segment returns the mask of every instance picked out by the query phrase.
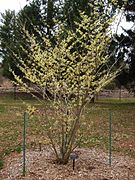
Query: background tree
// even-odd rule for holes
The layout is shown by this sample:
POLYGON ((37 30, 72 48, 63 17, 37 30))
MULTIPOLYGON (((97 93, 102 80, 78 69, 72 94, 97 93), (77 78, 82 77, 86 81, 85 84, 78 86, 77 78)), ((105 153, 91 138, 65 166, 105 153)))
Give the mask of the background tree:
MULTIPOLYGON (((108 0, 107 1, 101 0, 96 4, 97 3, 93 0, 89 1, 90 0, 64 0, 62 11, 63 17, 63 21, 67 26, 69 28, 74 28, 75 24, 74 23, 75 21, 79 21, 80 17, 80 15, 79 11, 84 11, 88 16, 92 13, 95 6, 97 6, 99 15, 103 15, 103 13, 106 17, 107 20, 108 16, 113 16, 118 8, 118 3, 112 2, 114 1, 108 0), (111 10, 109 14, 105 13, 107 12, 107 8, 111 8, 109 9, 111 10), (92 5, 90 6, 89 7, 89 2, 92 5), (106 5, 106 9, 105 7, 106 5)), ((105 16, 104 19, 105 21, 105 16)))
POLYGON ((3 60, 3 72, 4 76, 11 77, 12 80, 12 76, 13 77, 9 71, 9 68, 11 68, 17 73, 15 66, 15 59, 13 55, 13 51, 15 51, 16 47, 16 31, 15 27, 16 21, 15 11, 12 11, 8 10, 4 12, 6 13, 2 13, 1 16, 2 16, 1 19, 2 25, 0 25, 0 54, 3 60))
POLYGON ((113 54, 113 59, 118 61, 119 59, 119 62, 125 62, 125 67, 121 73, 117 78, 117 82, 118 86, 122 86, 126 87, 129 91, 131 91, 135 92, 135 52, 135 37, 134 39, 135 33, 135 25, 134 27, 135 19, 135 2, 132 0, 128 0, 127 4, 125 5, 124 14, 126 18, 126 21, 132 23, 133 25, 131 29, 127 30, 123 27, 123 31, 119 36, 118 34, 114 36, 114 38, 112 42, 112 46, 111 46, 114 51, 115 48, 115 54, 113 54))
MULTIPOLYGON (((26 48, 27 41, 23 35, 22 34, 21 29, 25 27, 25 28, 30 34, 34 34, 38 42, 43 46, 42 36, 46 34, 51 38, 53 42, 55 42, 53 37, 54 35, 54 26, 55 28, 54 17, 59 15, 58 14, 58 9, 57 0, 50 0, 42 2, 41 0, 34 0, 32 1, 31 1, 21 10, 16 15, 14 11, 4 11, 6 12, 2 14, 1 20, 0 31, 0 40, 1 42, 0 46, 1 50, 1 56, 3 60, 3 61, 4 76, 6 76, 11 79, 13 78, 11 71, 10 73, 10 68, 16 71, 16 75, 21 73, 17 66, 19 65, 19 63, 16 59, 12 52, 14 51, 19 56, 24 56, 25 60, 27 55, 22 49, 22 48, 26 48)), ((28 57, 27 60, 28 62, 28 57)))

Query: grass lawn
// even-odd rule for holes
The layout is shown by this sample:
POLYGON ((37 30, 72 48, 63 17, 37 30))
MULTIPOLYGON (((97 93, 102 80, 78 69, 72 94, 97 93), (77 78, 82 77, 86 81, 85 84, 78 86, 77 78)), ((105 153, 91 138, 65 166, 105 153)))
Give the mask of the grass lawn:
MULTIPOLYGON (((79 144, 80 147, 87 147, 92 148, 90 147, 102 148, 107 152, 108 148, 109 132, 109 113, 112 112, 112 139, 113 151, 119 152, 125 155, 128 155, 135 158, 135 99, 123 99, 120 101, 117 99, 102 99, 93 104, 88 105, 85 111, 82 121, 82 126, 80 130, 80 134, 84 134, 83 135, 79 144)), ((0 97, 0 165, 2 168, 2 161, 3 157, 13 151, 21 152, 22 137, 23 119, 23 114, 25 110, 25 106, 22 100, 15 100, 11 97, 0 97)), ((27 125, 27 144, 29 145, 32 141, 45 143, 47 139, 43 128, 41 125, 42 121, 35 117, 30 120, 28 120, 27 125)), ((36 106, 39 106, 39 102, 31 99, 25 101, 25 102, 33 104, 36 106)))

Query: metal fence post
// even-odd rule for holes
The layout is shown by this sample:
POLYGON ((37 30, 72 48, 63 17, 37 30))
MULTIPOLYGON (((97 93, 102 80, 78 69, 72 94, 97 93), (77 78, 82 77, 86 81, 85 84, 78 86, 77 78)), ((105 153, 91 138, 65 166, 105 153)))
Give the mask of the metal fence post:
POLYGON ((26 170, 26 121, 27 115, 25 111, 24 113, 24 117, 23 130, 23 176, 25 176, 26 170))
POLYGON ((112 161, 112 112, 109 112, 109 164, 111 167, 112 161))

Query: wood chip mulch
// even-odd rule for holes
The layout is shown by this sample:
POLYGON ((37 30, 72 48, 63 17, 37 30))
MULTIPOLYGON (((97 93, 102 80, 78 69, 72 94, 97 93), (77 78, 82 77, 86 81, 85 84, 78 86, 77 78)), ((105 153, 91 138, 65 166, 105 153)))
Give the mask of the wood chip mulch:
POLYGON ((103 152, 102 150, 83 148, 76 149, 76 151, 79 156, 75 163, 75 168, 73 172, 73 163, 71 159, 67 165, 60 165, 56 164, 54 160, 54 156, 52 150, 48 147, 44 147, 43 151, 35 150, 27 150, 26 157, 26 174, 24 178, 22 175, 22 153, 20 154, 13 153, 5 158, 5 164, 4 168, 0 172, 0 180, 135 180, 135 160, 127 156, 117 155, 119 154, 113 154, 112 161, 112 165, 111 168, 108 164, 108 153, 103 152))

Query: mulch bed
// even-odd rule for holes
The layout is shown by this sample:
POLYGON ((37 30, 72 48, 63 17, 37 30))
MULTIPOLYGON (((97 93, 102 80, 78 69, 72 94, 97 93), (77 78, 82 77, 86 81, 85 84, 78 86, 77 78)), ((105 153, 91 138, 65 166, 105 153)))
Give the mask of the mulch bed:
POLYGON ((3 180, 24 180, 22 179, 29 180, 135 180, 135 159, 130 158, 130 157, 117 154, 113 154, 112 160, 112 164, 111 168, 108 164, 108 153, 101 150, 84 148, 79 148, 75 150, 79 156, 75 163, 75 169, 73 172, 73 163, 71 159, 67 165, 59 165, 54 162, 55 158, 53 152, 49 146, 45 146, 40 152, 38 149, 34 150, 27 150, 26 157, 27 157, 26 166, 26 175, 24 178, 22 175, 22 154, 13 153, 6 157, 5 158, 5 163, 4 167, 0 172, 0 179, 3 180))

